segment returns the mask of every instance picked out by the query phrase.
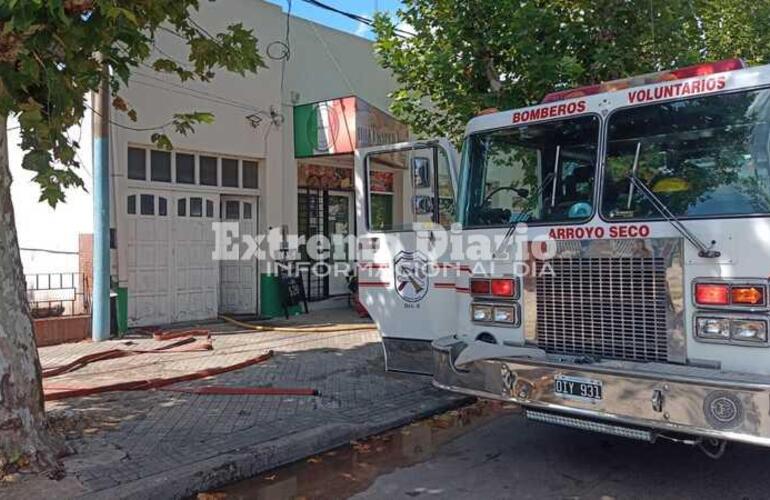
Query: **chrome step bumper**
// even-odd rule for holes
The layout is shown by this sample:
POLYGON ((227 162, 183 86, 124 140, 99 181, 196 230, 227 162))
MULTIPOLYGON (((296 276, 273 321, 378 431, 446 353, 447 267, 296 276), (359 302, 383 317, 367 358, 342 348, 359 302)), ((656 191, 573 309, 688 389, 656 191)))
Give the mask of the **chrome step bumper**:
POLYGON ((630 427, 614 424, 600 422, 535 410, 526 410, 525 415, 530 420, 583 430, 595 432, 615 436, 639 440, 651 443, 655 441, 655 433, 650 430, 630 427))
MULTIPOLYGON (((504 357, 506 349, 500 348, 501 357, 488 356, 477 359, 468 355, 468 345, 455 337, 446 337, 433 342, 434 385, 445 390, 485 398, 517 403, 529 410, 575 419, 590 419, 618 427, 630 426, 635 428, 652 429, 659 433, 673 432, 770 446, 770 378, 728 373, 713 369, 693 369, 662 364, 657 366, 646 365, 647 369, 623 369, 612 363, 572 364, 546 357, 538 349, 531 349, 532 355, 528 357, 526 348, 519 348, 515 356, 504 357), (602 399, 598 401, 568 399, 554 393, 554 380, 558 375, 600 380, 603 387, 602 399)), ((495 351, 495 345, 480 349, 488 354, 495 351)))

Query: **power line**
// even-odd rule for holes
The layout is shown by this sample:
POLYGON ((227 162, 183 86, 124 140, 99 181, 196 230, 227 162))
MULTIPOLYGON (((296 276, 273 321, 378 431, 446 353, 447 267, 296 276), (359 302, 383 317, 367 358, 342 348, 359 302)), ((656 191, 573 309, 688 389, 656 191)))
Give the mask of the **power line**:
POLYGON ((186 38, 175 31, 168 28, 164 26, 159 26, 158 29, 162 31, 166 32, 186 42, 188 42, 186 38))
POLYGON ((80 252, 73 251, 53 250, 49 249, 35 248, 28 248, 20 247, 19 250, 24 251, 37 252, 41 252, 53 254, 74 255, 78 255, 80 252))
MULTIPOLYGON (((159 126, 147 127, 134 127, 122 124, 111 119, 108 119, 109 123, 123 129, 135 131, 149 131, 162 130, 166 127, 171 125, 175 122, 173 120, 169 121, 164 124, 159 126)), ((102 116, 102 114, 95 110, 92 106, 85 102, 85 106, 98 116, 102 116)))
MULTIPOLYGON (((370 18, 349 12, 324 3, 318 0, 301 0, 309 4, 328 11, 336 13, 348 18, 369 26, 374 26, 374 20, 370 18)), ((402 38, 407 38, 414 37, 416 33, 414 33, 397 28, 393 30, 402 38)))
MULTIPOLYGON (((242 109, 250 111, 261 111, 257 107, 246 102, 236 100, 224 97, 201 90, 193 89, 180 84, 163 79, 156 76, 147 74, 139 71, 134 71, 134 75, 140 76, 144 78, 148 78, 173 87, 192 93, 207 97, 209 99, 201 99, 220 104, 229 104, 242 109)), ((154 70, 151 66, 141 63, 141 65, 154 70)), ((143 82, 137 81, 138 84, 143 82)))
MULTIPOLYGON (((186 92, 182 90, 176 90, 167 86, 155 84, 137 79, 133 76, 132 82, 148 87, 165 91, 173 94, 182 95, 203 101, 209 102, 220 105, 229 106, 242 111, 247 111, 253 113, 262 111, 257 108, 244 106, 221 100, 209 98, 190 92, 186 92)), ((192 90, 179 86, 175 85, 170 82, 164 82, 168 85, 171 85, 179 89, 192 90)))
POLYGON ((330 49, 328 45, 319 32, 315 24, 310 24, 316 37, 320 43, 324 48, 328 56, 334 64, 337 71, 342 77, 346 84, 350 93, 355 95, 355 90, 351 82, 343 70, 339 62, 330 49))
POLYGON ((157 44, 154 39, 152 43, 154 49, 163 56, 168 59, 172 61, 181 67, 185 69, 190 69, 191 67, 189 63, 185 63, 180 61, 166 52, 157 44))

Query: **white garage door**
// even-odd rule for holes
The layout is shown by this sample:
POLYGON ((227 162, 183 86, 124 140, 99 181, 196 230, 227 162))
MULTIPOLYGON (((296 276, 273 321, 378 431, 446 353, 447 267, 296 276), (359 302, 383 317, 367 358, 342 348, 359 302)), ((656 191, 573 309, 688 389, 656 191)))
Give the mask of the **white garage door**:
POLYGON ((126 207, 127 215, 127 235, 128 239, 127 258, 129 295, 128 306, 128 318, 130 326, 136 326, 169 323, 171 311, 170 276, 170 257, 171 253, 170 236, 169 199, 168 194, 133 192, 128 194, 126 207))
POLYGON ((218 197, 153 190, 128 192, 126 208, 127 225, 128 295, 128 318, 130 326, 145 326, 211 318, 216 316, 218 304, 219 265, 212 258, 215 241, 211 223, 218 219, 218 197))
MULTIPOLYGON (((246 258, 238 260, 222 260, 220 266, 221 285, 220 302, 220 311, 225 314, 246 314, 253 315, 257 313, 257 262, 253 255, 245 255, 246 258)), ((222 220, 226 222, 237 222, 239 227, 239 234, 255 236, 257 228, 257 199, 249 197, 221 196, 221 202, 222 220)), ((250 247, 243 241, 239 241, 239 254, 243 257, 250 247)))
POLYGON ((218 219, 216 198, 212 197, 178 195, 176 201, 177 208, 173 228, 173 257, 175 272, 175 305, 173 321, 189 321, 216 317, 218 305, 217 301, 219 278, 219 262, 212 258, 215 248, 215 233, 212 228, 212 223, 218 219))

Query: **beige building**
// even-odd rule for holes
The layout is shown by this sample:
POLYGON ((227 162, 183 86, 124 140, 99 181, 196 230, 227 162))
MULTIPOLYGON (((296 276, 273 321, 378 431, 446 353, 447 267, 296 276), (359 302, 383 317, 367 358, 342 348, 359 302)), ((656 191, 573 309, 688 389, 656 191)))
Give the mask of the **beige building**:
MULTIPOLYGON (((388 92, 395 86, 389 74, 377 65, 371 41, 298 18, 288 18, 280 7, 260 0, 229 0, 225 2, 201 2, 197 21, 212 33, 238 21, 255 33, 267 67, 245 77, 220 71, 209 84, 181 82, 174 77, 154 72, 149 65, 139 67, 121 96, 138 112, 138 123, 116 112, 110 138, 112 212, 111 219, 115 244, 111 256, 115 289, 119 290, 121 326, 149 325, 214 317, 219 314, 276 314, 270 289, 269 260, 213 261, 211 257, 216 242, 212 221, 237 222, 242 233, 263 234, 274 230, 308 235, 355 232, 351 153, 355 147, 407 139, 407 130, 383 111, 389 108, 388 92), (175 150, 163 151, 152 146, 150 128, 166 123, 175 112, 208 111, 216 116, 215 124, 198 126, 195 133, 186 137, 169 132, 175 150)), ((88 232, 90 225, 71 222, 92 220, 90 196, 76 193, 78 211, 62 208, 68 217, 57 237, 71 228, 73 245, 78 232, 88 232)), ((346 292, 344 281, 328 278, 313 281, 305 274, 306 290, 312 300, 328 299, 346 292)), ((171 32, 160 31, 153 56, 186 61, 185 43, 171 32)), ((21 217, 21 224, 36 224, 35 236, 45 231, 47 211, 34 208, 40 223, 21 217)), ((32 199, 14 192, 17 212, 25 212, 32 199)), ((41 239, 35 246, 55 247, 58 243, 41 239)))

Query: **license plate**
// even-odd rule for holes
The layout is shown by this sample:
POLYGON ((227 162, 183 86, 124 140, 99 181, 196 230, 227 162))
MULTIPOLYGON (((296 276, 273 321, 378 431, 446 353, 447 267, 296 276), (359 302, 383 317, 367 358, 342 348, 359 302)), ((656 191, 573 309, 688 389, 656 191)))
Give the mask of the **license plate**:
POLYGON ((592 402, 602 400, 603 395, 602 386, 602 382, 598 380, 580 377, 561 375, 556 375, 554 379, 554 394, 566 398, 592 402))

